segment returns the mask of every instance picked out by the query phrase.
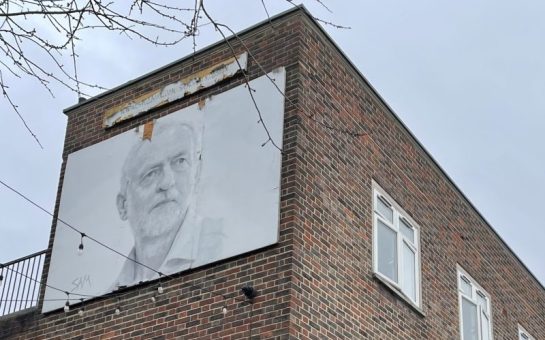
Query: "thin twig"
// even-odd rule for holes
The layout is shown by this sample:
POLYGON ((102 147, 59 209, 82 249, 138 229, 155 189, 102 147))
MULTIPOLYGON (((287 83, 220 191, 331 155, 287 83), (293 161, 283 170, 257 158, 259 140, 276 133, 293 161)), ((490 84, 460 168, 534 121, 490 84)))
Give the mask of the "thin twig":
POLYGON ((270 26, 274 28, 273 24, 266 5, 265 2, 265 0, 261 0, 262 6, 263 7, 265 12, 267 16, 267 19, 270 25, 270 26))
POLYGON ((248 75, 244 70, 241 65, 239 61, 236 57, 236 53, 232 45, 223 32, 221 27, 225 27, 225 25, 217 23, 208 13, 204 6, 204 2, 205 1, 201 0, 201 9, 204 14, 213 25, 220 34, 228 46, 233 56, 235 56, 235 59, 240 70, 243 74, 245 78, 246 88, 247 88, 252 101, 258 115, 258 123, 261 124, 266 134, 268 139, 261 145, 263 147, 270 142, 272 145, 282 153, 283 151, 273 139, 269 130, 264 120, 263 119, 261 111, 255 99, 254 94, 255 90, 250 86, 250 79, 248 75))
MULTIPOLYGON (((266 76, 273 85, 278 92, 288 101, 293 105, 296 105, 290 98, 286 96, 284 91, 277 85, 275 81, 267 72, 258 60, 253 55, 248 47, 237 33, 228 26, 223 24, 217 23, 213 24, 227 29, 230 33, 241 45, 248 54, 248 55, 261 71, 264 76, 266 76)), ((359 137, 368 134, 364 131, 353 131, 348 129, 342 128, 337 128, 321 121, 317 119, 314 114, 310 114, 306 113, 307 118, 330 131, 337 132, 348 135, 352 137, 359 137)), ((224 40, 227 41, 227 40, 223 34, 221 35, 224 36, 224 40)))
POLYGON ((8 87, 4 84, 3 77, 1 70, 0 71, 0 87, 2 90, 3 97, 6 98, 8 102, 21 121, 24 125, 27 131, 29 132, 41 149, 43 149, 43 146, 36 135, 29 126, 19 111, 17 105, 15 105, 8 93, 7 90, 8 87))

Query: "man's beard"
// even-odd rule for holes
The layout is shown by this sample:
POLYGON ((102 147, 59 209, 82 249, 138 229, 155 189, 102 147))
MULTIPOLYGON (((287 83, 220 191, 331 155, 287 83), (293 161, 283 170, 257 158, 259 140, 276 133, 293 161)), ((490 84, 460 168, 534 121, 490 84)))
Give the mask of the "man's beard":
POLYGON ((154 208, 148 213, 142 214, 141 218, 130 223, 134 226, 135 235, 139 235, 141 239, 154 238, 165 236, 172 232, 177 232, 183 223, 187 214, 188 208, 187 206, 182 207, 176 201, 172 201, 154 208))

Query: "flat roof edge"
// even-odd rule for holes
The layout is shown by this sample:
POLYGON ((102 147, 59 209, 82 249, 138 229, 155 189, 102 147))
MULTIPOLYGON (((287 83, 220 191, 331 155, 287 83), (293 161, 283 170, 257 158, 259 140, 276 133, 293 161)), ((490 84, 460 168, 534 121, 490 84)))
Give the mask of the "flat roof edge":
MULTIPOLYGON (((151 77, 176 65, 184 62, 191 58, 205 53, 212 49, 218 47, 226 42, 222 39, 217 41, 181 58, 162 66, 136 78, 130 80, 115 87, 98 94, 85 100, 68 107, 63 110, 63 113, 67 115, 69 112, 86 105, 95 101, 132 85, 147 78, 151 77)), ((304 6, 305 5, 294 5, 294 7, 268 18, 236 33, 236 35, 231 35, 226 38, 226 40, 230 40, 236 38, 237 35, 241 35, 249 32, 266 25, 270 24, 270 22, 283 18, 286 16, 296 12, 300 12, 304 13, 312 19, 312 16, 304 6)))
POLYGON ((447 173, 439 164, 431 154, 417 138, 384 99, 343 51, 327 32, 315 19, 303 5, 302 7, 304 12, 321 32, 324 36, 334 47, 340 54, 354 71, 358 74, 361 79, 366 84, 398 122, 408 133, 411 137, 430 159, 437 168, 446 178, 454 188, 478 215, 499 239, 507 249, 530 275, 545 293, 545 286, 533 273, 507 243, 492 226, 484 216, 458 186, 447 173))

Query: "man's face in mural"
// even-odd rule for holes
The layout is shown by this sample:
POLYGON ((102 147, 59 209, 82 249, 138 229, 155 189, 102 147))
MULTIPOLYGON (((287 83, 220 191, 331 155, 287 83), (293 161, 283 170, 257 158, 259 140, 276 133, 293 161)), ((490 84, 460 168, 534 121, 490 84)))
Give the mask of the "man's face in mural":
POLYGON ((124 173, 121 192, 118 196, 118 207, 120 215, 123 220, 128 220, 134 232, 135 237, 141 240, 160 237, 178 230, 185 218, 193 196, 197 171, 197 163, 193 131, 189 126, 180 124, 156 128, 150 140, 143 140, 128 155, 123 171, 124 173))

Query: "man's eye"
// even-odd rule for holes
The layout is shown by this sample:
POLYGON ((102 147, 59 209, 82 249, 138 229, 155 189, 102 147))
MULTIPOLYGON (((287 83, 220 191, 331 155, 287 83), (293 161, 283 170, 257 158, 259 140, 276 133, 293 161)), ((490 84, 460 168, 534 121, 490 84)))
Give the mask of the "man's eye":
POLYGON ((182 170, 186 167, 188 162, 186 158, 184 157, 177 157, 171 161, 171 165, 174 170, 182 170))
POLYGON ((155 180, 160 174, 160 170, 158 169, 152 169, 143 175, 141 181, 144 185, 145 184, 149 183, 155 180))

